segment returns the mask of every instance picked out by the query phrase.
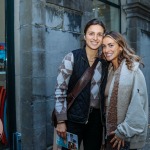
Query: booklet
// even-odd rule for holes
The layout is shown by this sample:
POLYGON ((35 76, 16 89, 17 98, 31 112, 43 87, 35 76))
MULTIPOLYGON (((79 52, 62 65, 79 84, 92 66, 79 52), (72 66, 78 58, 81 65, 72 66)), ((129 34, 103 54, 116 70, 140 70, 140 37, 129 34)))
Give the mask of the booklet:
POLYGON ((67 136, 66 140, 65 140, 59 136, 57 134, 56 137, 56 144, 59 146, 64 147, 70 150, 78 150, 78 139, 77 135, 69 132, 67 132, 67 136))

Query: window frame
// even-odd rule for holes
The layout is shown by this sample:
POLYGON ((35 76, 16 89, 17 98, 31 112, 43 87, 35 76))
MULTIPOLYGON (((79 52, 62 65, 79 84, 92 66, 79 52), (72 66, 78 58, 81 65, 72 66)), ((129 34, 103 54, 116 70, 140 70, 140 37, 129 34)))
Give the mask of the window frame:
POLYGON ((106 4, 119 9, 119 32, 121 32, 121 4, 120 0, 118 0, 119 4, 116 4, 112 2, 104 0, 98 0, 106 4))

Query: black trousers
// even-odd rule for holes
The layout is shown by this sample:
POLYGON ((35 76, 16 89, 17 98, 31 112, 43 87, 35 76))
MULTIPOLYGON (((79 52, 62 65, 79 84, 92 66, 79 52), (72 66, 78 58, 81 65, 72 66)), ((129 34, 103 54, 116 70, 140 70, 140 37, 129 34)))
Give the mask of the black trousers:
MULTIPOLYGON (((67 124, 67 131, 75 134, 78 135, 78 145, 80 146, 82 140, 83 140, 84 150, 100 150, 102 139, 102 128, 103 130, 101 122, 100 109, 93 109, 91 113, 89 115, 89 119, 87 124, 83 124, 75 123, 68 121, 67 124)), ((66 148, 62 148, 62 150, 66 150, 66 148)))

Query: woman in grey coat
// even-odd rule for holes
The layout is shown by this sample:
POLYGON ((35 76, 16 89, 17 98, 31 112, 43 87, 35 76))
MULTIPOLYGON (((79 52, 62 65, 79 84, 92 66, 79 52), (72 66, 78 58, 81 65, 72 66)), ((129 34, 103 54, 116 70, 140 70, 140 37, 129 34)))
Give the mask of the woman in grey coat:
POLYGON ((113 148, 117 150, 123 149, 125 145, 127 147, 133 150, 141 148, 144 146, 146 140, 148 123, 148 97, 146 84, 144 76, 142 72, 139 67, 141 60, 139 56, 135 55, 134 51, 130 48, 125 40, 122 35, 116 32, 111 31, 104 36, 102 44, 102 48, 103 54, 106 60, 110 62, 108 77, 105 91, 106 103, 106 123, 107 145, 107 149, 111 150, 113 148))

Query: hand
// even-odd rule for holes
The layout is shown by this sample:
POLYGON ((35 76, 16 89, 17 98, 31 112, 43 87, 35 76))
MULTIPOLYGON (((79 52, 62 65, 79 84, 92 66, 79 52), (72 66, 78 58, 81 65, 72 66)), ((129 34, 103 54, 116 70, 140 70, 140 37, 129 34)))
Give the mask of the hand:
POLYGON ((66 139, 66 132, 67 128, 66 127, 66 123, 64 122, 60 123, 58 123, 56 128, 57 134, 63 138, 64 139, 66 139))
POLYGON ((113 143, 113 146, 112 146, 113 148, 117 146, 117 150, 120 150, 121 145, 124 147, 124 140, 116 136, 114 131, 110 133, 110 135, 114 135, 113 138, 111 139, 110 143, 113 143), (117 146, 118 145, 118 146, 117 146))

